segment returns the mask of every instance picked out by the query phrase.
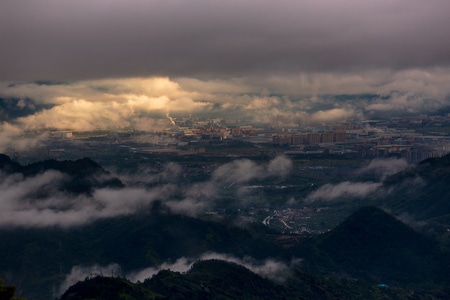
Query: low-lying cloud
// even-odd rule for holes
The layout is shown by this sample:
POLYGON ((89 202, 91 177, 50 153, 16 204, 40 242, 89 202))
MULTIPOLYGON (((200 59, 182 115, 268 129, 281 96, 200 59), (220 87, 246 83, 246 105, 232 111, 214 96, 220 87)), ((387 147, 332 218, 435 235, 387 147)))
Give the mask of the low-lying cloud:
POLYGON ((379 196, 383 194, 390 193, 396 187, 384 188, 382 181, 388 176, 404 170, 408 167, 406 160, 394 158, 378 159, 379 158, 372 160, 368 165, 359 169, 354 173, 357 175, 361 175, 368 174, 375 175, 379 182, 371 182, 346 181, 335 184, 325 184, 309 194, 305 199, 306 202, 323 201, 348 200, 352 200, 356 198, 363 198, 375 193, 379 196))
POLYGON ((124 276, 132 282, 141 282, 152 277, 162 270, 169 270, 182 273, 188 272, 196 261, 216 259, 235 263, 245 267, 251 271, 263 277, 274 281, 280 283, 284 282, 291 274, 291 268, 298 267, 301 263, 301 259, 292 259, 290 263, 283 262, 273 259, 259 260, 249 257, 239 258, 233 255, 213 252, 208 252, 196 257, 182 257, 178 259, 173 263, 169 263, 165 262, 158 266, 146 268, 139 270, 129 272, 125 274, 120 266, 116 263, 112 263, 106 266, 101 266, 96 264, 91 266, 74 266, 69 274, 67 274, 59 289, 60 294, 64 293, 69 287, 79 281, 95 276, 124 276))
POLYGON ((169 269, 173 271, 183 273, 188 271, 196 261, 216 259, 235 263, 243 266, 255 273, 261 276, 277 282, 283 282, 290 274, 290 269, 292 266, 296 266, 302 261, 293 259, 291 263, 289 264, 273 259, 257 260, 250 257, 239 258, 232 255, 213 252, 209 252, 194 258, 190 258, 182 257, 178 259, 172 264, 164 263, 156 267, 147 268, 139 271, 130 273, 126 277, 135 282, 144 280, 156 274, 162 270, 169 269))
MULTIPOLYGON (((238 196, 246 193, 245 185, 253 181, 263 180, 271 176, 280 177, 288 176, 292 169, 292 160, 283 155, 277 157, 265 164, 258 164, 248 159, 240 159, 222 165, 218 167, 212 172, 211 179, 203 182, 195 183, 194 185, 186 187, 183 192, 184 198, 181 200, 168 201, 167 204, 175 212, 195 216, 207 209, 213 209, 217 199, 221 197, 224 192, 229 193, 233 193, 238 196)), ((245 207, 251 204, 249 197, 234 197, 237 199, 232 204, 236 204, 236 201, 239 207, 245 207)), ((258 199, 258 201, 266 201, 263 199, 258 199)))
POLYGON ((71 272, 65 276, 65 280, 60 284, 58 294, 53 296, 57 297, 61 296, 69 287, 75 284, 80 281, 97 276, 107 276, 113 277, 117 276, 122 275, 122 271, 120 265, 113 263, 106 266, 97 265, 97 264, 89 266, 76 266, 72 267, 71 272))
POLYGON ((402 159, 390 158, 385 159, 373 159, 367 166, 362 168, 355 173, 360 174, 374 174, 379 176, 383 179, 387 176, 394 174, 403 170, 408 167, 406 160, 402 159))
POLYGON ((10 226, 31 227, 59 226, 64 227, 82 225, 100 219, 144 212, 150 209, 155 200, 166 200, 174 190, 172 184, 163 184, 151 189, 129 187, 121 189, 101 188, 96 190, 90 195, 82 194, 77 196, 62 192, 55 187, 69 179, 67 175, 54 171, 48 171, 31 177, 25 177, 19 173, 10 175, 0 174, 0 187, 2 191, 0 198, 0 227, 10 226))
POLYGON ((142 185, 154 185, 160 183, 175 183, 179 178, 181 176, 182 168, 178 163, 170 162, 165 164, 160 168, 144 167, 146 168, 139 168, 136 172, 123 174, 118 175, 123 183, 128 186, 129 185, 137 186, 142 185))
POLYGON ((55 226, 66 227, 83 225, 99 219, 109 218, 149 211, 156 200, 164 199, 170 192, 170 186, 163 186, 150 190, 130 188, 125 188, 120 190, 114 189, 99 189, 94 192, 92 196, 83 195, 77 196, 71 196, 58 193, 43 199, 24 198, 19 199, 15 197, 8 198, 14 191, 7 190, 7 194, 0 199, 0 226, 41 227, 55 226))
POLYGON ((346 198, 352 199, 357 198, 365 197, 374 192, 381 187, 382 183, 370 182, 354 182, 347 181, 336 184, 326 184, 320 187, 316 190, 309 194, 306 198, 306 202, 312 202, 320 200, 323 201, 331 201, 346 198))
POLYGON ((247 205, 245 197, 236 197, 242 192, 241 187, 253 180, 261 180, 270 176, 286 176, 292 168, 292 163, 286 156, 280 156, 265 164, 257 164, 249 160, 238 160, 219 166, 213 173, 211 179, 198 183, 182 185, 176 183, 181 171, 181 166, 170 162, 157 172, 152 170, 142 176, 143 180, 134 184, 132 180, 137 178, 137 174, 130 177, 125 176, 123 182, 128 183, 127 187, 119 189, 115 188, 97 188, 89 195, 84 194, 76 195, 66 193, 56 188, 71 178, 69 176, 56 171, 49 171, 30 177, 25 177, 20 174, 0 174, 0 187, 2 191, 0 198, 0 227, 12 226, 27 227, 40 227, 57 226, 61 227, 80 226, 101 219, 150 212, 155 202, 161 202, 170 208, 172 212, 192 216, 198 216, 218 205, 217 199, 221 197, 224 192, 236 195, 235 200, 239 206, 243 207, 247 205))
POLYGON ((16 125, 6 122, 0 122, 0 152, 4 153, 10 151, 22 151, 42 146, 43 141, 48 138, 48 133, 46 132, 33 133, 28 135, 23 135, 24 131, 20 126, 16 125))

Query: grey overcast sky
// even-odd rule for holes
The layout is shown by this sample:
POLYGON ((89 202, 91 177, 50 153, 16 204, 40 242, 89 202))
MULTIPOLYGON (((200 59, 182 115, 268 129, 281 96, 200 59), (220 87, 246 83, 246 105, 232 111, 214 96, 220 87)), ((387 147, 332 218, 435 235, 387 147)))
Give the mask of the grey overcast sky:
POLYGON ((14 97, 21 100, 15 105, 37 111, 19 118, 3 117, 0 124, 0 149, 21 131, 33 128, 72 129, 76 130, 114 127, 118 124, 129 124, 137 129, 154 130, 164 125, 154 116, 180 113, 211 112, 252 116, 252 121, 267 122, 282 120, 288 125, 300 124, 305 115, 320 120, 333 120, 370 117, 374 115, 394 112, 415 114, 432 112, 450 106, 450 40, 447 35, 450 28, 450 0, 283 0, 271 1, 261 0, 229 1, 203 0, 63 0, 0 0, 0 97, 4 99, 14 97), (65 82, 58 85, 36 84, 37 80, 65 82), (344 101, 336 101, 335 95, 352 95, 344 101), (368 101, 362 94, 376 95, 368 101), (45 109, 35 109, 42 104, 47 105, 45 109), (33 103, 21 101, 28 98, 33 99, 33 103))
POLYGON ((105 0, 80 1, 76 0, 2 0, 0 4, 1 80, 79 80, 117 77, 158 76, 212 78, 226 78, 259 74, 311 72, 358 72, 383 68, 398 70, 414 68, 448 67, 450 63, 450 41, 448 37, 450 2, 446 0, 381 0, 377 1, 353 0, 280 0, 276 1, 256 0, 237 1, 171 0, 131 0, 127 1, 105 0))

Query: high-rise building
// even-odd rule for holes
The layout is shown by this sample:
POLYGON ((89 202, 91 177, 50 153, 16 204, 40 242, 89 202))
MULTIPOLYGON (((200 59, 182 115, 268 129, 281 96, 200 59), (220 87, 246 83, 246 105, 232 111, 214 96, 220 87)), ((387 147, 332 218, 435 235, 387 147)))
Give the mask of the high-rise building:
POLYGON ((321 142, 321 134, 317 133, 309 133, 311 134, 307 134, 307 144, 311 145, 318 144, 321 142))

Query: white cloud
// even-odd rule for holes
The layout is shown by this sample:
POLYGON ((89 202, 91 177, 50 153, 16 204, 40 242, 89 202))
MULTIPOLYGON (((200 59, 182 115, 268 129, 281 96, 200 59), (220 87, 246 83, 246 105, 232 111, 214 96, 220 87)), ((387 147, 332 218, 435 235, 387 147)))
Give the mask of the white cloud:
MULTIPOLYGON (((67 195, 55 188, 69 177, 58 172, 50 171, 31 177, 25 177, 19 174, 8 175, 4 174, 0 176, 0 187, 2 191, 0 198, 0 227, 12 226, 27 227, 38 227, 57 226, 61 227, 80 226, 100 219, 149 212, 155 201, 160 201, 169 207, 174 213, 197 216, 214 207, 224 191, 238 194, 244 191, 240 188, 249 181, 262 179, 268 176, 285 176, 290 172, 292 165, 291 161, 283 156, 275 158, 267 164, 257 164, 249 160, 239 160, 220 166, 214 171, 211 179, 203 182, 185 186, 179 186, 174 183, 180 174, 181 166, 171 163, 165 165, 160 171, 151 170, 146 174, 141 175, 141 181, 133 186, 133 181, 138 175, 122 175, 123 181, 129 183, 128 187, 119 189, 105 188, 95 189, 91 195, 67 195), (144 188, 147 183, 151 184, 152 188, 144 188), (38 191, 40 196, 36 198, 38 191)), ((240 205, 248 205, 246 197, 236 197, 240 205)))
POLYGON ((267 167, 267 173, 273 176, 278 176, 282 177, 286 176, 292 171, 293 165, 292 161, 284 155, 281 155, 274 158, 274 159, 270 161, 267 167))
MULTIPOLYGON (((141 282, 152 277, 162 270, 169 270, 176 272, 184 273, 188 271, 194 263, 200 260, 207 260, 216 259, 235 263, 245 267, 251 271, 261 276, 279 283, 283 282, 290 276, 291 272, 290 268, 294 267, 298 267, 302 260, 294 258, 289 264, 273 259, 257 260, 250 257, 239 258, 229 254, 211 252, 207 252, 195 257, 182 257, 178 259, 173 263, 164 262, 160 265, 130 272, 124 276, 132 282, 141 282)), ((117 263, 112 263, 106 266, 101 266, 97 264, 90 266, 74 266, 69 274, 66 275, 64 280, 59 288, 59 295, 63 294, 69 287, 79 281, 96 276, 123 276, 122 268, 117 263)))
POLYGON ((84 195, 74 196, 66 195, 53 188, 67 177, 56 171, 49 171, 26 179, 21 174, 5 175, 0 176, 0 185, 2 192, 0 199, 0 226, 40 227, 55 226, 66 227, 83 225, 99 219, 115 217, 124 215, 141 213, 149 210, 155 200, 165 200, 174 190, 173 186, 164 184, 151 189, 135 188, 112 189, 106 188, 95 190, 92 196, 84 195), (40 197, 36 198, 37 192, 42 193, 40 197))
POLYGON ((222 165, 215 170, 212 176, 212 180, 223 183, 228 184, 232 184, 246 182, 264 176, 264 169, 251 160, 245 159, 237 160, 227 164, 222 165))
POLYGON ((59 293, 54 297, 59 297, 71 286, 75 284, 80 281, 84 281, 86 278, 90 278, 96 276, 112 276, 112 277, 116 276, 121 275, 122 271, 120 265, 113 263, 106 266, 97 265, 97 264, 90 266, 75 266, 72 268, 70 273, 66 275, 65 279, 59 287, 59 293))
POLYGON ((357 174, 363 174, 370 173, 374 174, 379 175, 383 178, 386 176, 394 174, 403 170, 408 166, 406 160, 402 159, 390 158, 385 159, 374 159, 366 166, 357 171, 357 174))
POLYGON ((156 267, 152 267, 133 272, 127 275, 127 278, 134 282, 141 281, 150 278, 161 270, 171 270, 171 271, 183 273, 188 271, 196 261, 216 259, 235 263, 243 266, 247 268, 251 271, 261 276, 277 282, 283 282, 290 274, 290 268, 298 265, 301 260, 293 259, 289 265, 285 263, 274 259, 258 260, 249 257, 239 258, 232 255, 222 253, 208 252, 194 258, 181 257, 173 263, 164 263, 156 267))
POLYGON ((349 118, 356 117, 355 113, 356 112, 351 109, 337 108, 332 109, 323 111, 321 110, 313 114, 312 116, 315 120, 320 121, 333 121, 344 120, 349 118))
POLYGON ((204 107, 207 103, 195 101, 197 93, 183 91, 177 83, 167 78, 129 78, 127 79, 117 79, 84 81, 57 85, 19 84, 11 86, 4 84, 0 86, 0 93, 7 97, 31 98, 40 103, 52 104, 52 107, 15 120, 16 126, 23 130, 35 130, 52 128, 57 129, 89 130, 113 128, 117 128, 128 122, 135 127, 149 131, 160 130, 167 127, 168 121, 165 117, 165 113, 181 111, 188 113, 204 107), (161 120, 155 121, 152 113, 161 114, 160 119, 164 120, 166 124, 162 124, 161 120))
POLYGON ((300 124, 309 117, 319 121, 333 121, 354 118, 365 118, 364 114, 372 115, 389 111, 402 114, 407 112, 412 113, 431 112, 450 105, 450 88, 447 83, 450 79, 450 68, 444 67, 415 68, 399 70, 386 69, 366 70, 351 72, 321 72, 278 74, 234 77, 223 79, 200 79, 184 77, 169 78, 165 77, 141 77, 82 81, 51 85, 28 83, 11 84, 7 82, 0 82, 0 96, 32 99, 38 104, 45 104, 50 106, 30 115, 3 123, 0 130, 0 147, 5 148, 10 140, 20 147, 36 145, 36 139, 25 138, 21 135, 25 131, 36 131, 53 128, 58 129, 88 130, 118 128, 126 124, 140 130, 157 131, 170 127, 171 123, 166 117, 167 113, 183 115, 209 113, 213 113, 220 117, 235 116, 256 123, 267 123, 280 126, 300 124), (348 101, 335 101, 334 95, 354 95, 355 99, 348 101), (376 100, 357 99, 360 94, 380 95, 376 100))
POLYGON ((17 125, 6 122, 0 122, 0 152, 4 153, 10 151, 21 151, 36 147, 41 145, 42 141, 48 137, 48 133, 34 133, 27 135, 23 135, 23 128, 17 125))
MULTIPOLYGON (((184 197, 180 200, 170 200, 165 202, 174 212, 184 214, 191 216, 197 216, 208 210, 215 208, 217 202, 224 193, 232 193, 236 195, 235 199, 241 208, 254 203, 250 196, 253 191, 247 188, 246 184, 254 180, 262 180, 270 176, 283 177, 288 175, 292 169, 292 161, 285 156, 277 156, 266 164, 259 164, 247 159, 240 159, 222 165, 218 167, 212 172, 211 179, 193 184, 183 188, 182 193, 184 197)), ((258 198, 259 203, 265 199, 258 198)))
POLYGON ((306 198, 306 202, 311 202, 319 200, 327 201, 331 201, 342 198, 346 197, 347 198, 364 197, 376 191, 382 185, 381 183, 367 182, 353 182, 345 181, 335 185, 331 184, 326 184, 320 187, 316 190, 309 194, 306 198))

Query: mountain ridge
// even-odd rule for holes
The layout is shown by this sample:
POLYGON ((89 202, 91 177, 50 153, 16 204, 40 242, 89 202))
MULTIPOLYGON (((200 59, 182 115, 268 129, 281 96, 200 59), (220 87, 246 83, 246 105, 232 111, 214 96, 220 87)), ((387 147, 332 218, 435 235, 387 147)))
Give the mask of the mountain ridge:
POLYGON ((450 223, 450 153, 442 157, 427 159, 402 171, 387 177, 382 184, 386 191, 391 191, 386 195, 377 195, 378 198, 383 199, 380 204, 391 209, 397 214, 407 213, 415 218, 416 220, 431 221, 435 220, 447 229, 450 223))
POLYGON ((441 251, 437 241, 416 231, 381 209, 373 206, 361 208, 332 230, 322 235, 312 238, 310 242, 298 248, 300 257, 304 257, 305 261, 304 265, 310 272, 328 273, 333 272, 341 276, 352 278, 373 284, 384 283, 400 286, 412 286, 426 282, 437 284, 450 284, 450 278, 446 272, 448 251, 441 251))
POLYGON ((118 178, 114 177, 107 171, 97 163, 91 159, 87 157, 75 160, 69 160, 59 161, 54 159, 50 159, 32 163, 27 165, 22 165, 14 161, 8 156, 4 154, 0 154, 0 170, 9 175, 16 173, 22 174, 25 178, 35 176, 51 170, 60 172, 71 177, 67 180, 65 180, 57 187, 61 190, 65 190, 77 194, 87 193, 88 194, 92 192, 94 188, 102 188, 106 187, 117 188, 121 188, 125 186, 118 178))

